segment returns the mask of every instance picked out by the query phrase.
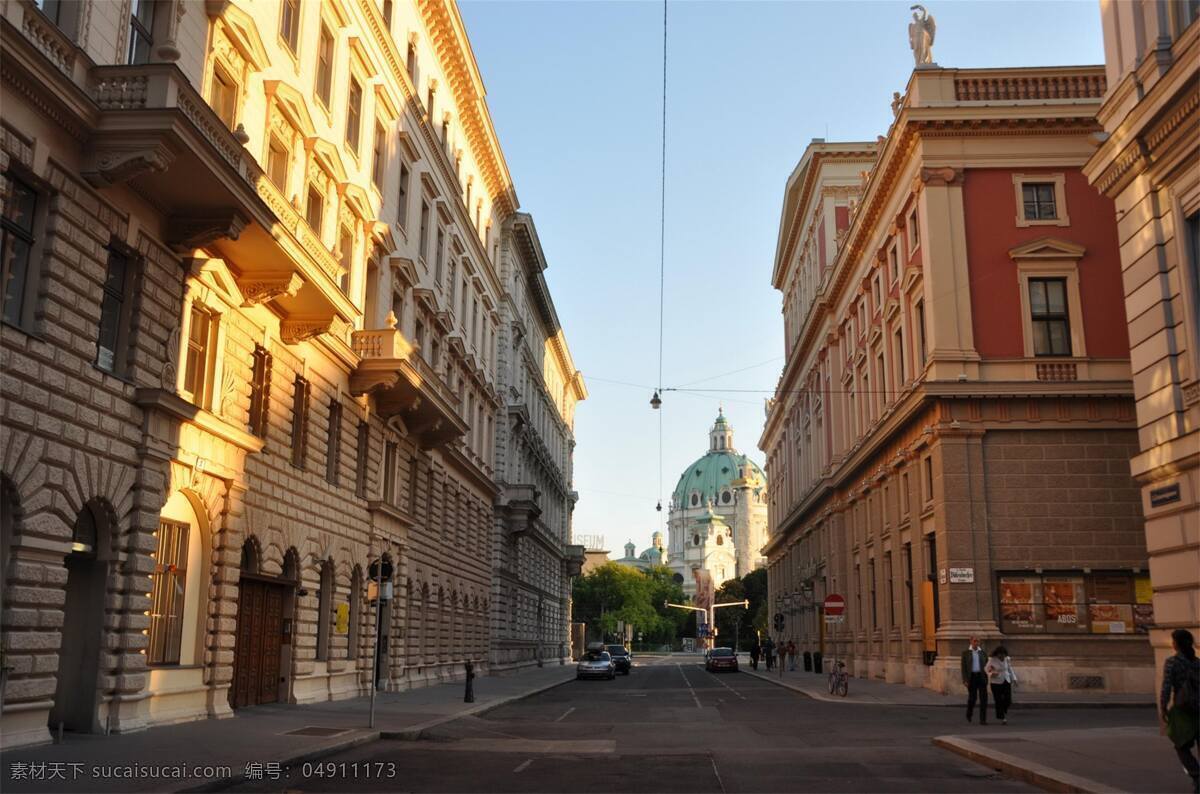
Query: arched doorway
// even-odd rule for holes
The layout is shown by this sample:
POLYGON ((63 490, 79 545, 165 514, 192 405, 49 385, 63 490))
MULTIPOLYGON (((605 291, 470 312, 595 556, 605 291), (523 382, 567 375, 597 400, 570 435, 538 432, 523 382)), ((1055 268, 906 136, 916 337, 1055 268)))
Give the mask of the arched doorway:
POLYGON ((243 544, 240 573, 233 678, 229 699, 233 709, 277 701, 286 698, 290 654, 291 616, 295 591, 294 578, 298 576, 298 566, 292 549, 285 558, 283 579, 293 578, 291 582, 263 575, 261 571, 261 551, 256 540, 250 536, 243 544))
POLYGON ((48 721, 52 733, 61 725, 66 730, 87 733, 98 732, 99 675, 100 655, 104 629, 107 578, 111 557, 109 513, 100 502, 92 501, 81 509, 73 526, 71 552, 64 561, 67 572, 66 596, 54 703, 48 721))

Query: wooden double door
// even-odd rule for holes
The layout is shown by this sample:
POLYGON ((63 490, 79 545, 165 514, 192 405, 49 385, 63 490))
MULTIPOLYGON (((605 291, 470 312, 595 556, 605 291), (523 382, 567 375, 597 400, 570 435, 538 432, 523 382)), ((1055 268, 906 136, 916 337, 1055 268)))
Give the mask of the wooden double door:
POLYGON ((234 708, 277 702, 281 683, 280 676, 284 621, 283 609, 288 587, 277 583, 243 577, 240 581, 233 681, 230 701, 234 708))

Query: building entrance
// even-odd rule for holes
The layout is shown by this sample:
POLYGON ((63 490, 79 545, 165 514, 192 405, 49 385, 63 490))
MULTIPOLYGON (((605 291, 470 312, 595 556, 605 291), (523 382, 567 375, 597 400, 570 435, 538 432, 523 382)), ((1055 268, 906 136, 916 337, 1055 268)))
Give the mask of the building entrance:
POLYGON ((281 684, 281 658, 284 630, 284 604, 288 586, 273 582, 243 577, 240 582, 234 666, 233 687, 230 699, 234 708, 278 702, 281 684))

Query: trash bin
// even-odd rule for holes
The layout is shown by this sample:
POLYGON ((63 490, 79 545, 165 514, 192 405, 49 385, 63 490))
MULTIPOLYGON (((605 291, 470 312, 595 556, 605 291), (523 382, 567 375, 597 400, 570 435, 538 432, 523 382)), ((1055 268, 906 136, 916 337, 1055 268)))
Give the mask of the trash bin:
POLYGON ((813 652, 813 672, 820 674, 823 672, 822 665, 822 652, 813 652))
POLYGON ((813 654, 809 651, 803 651, 803 670, 810 673, 813 669, 813 654))

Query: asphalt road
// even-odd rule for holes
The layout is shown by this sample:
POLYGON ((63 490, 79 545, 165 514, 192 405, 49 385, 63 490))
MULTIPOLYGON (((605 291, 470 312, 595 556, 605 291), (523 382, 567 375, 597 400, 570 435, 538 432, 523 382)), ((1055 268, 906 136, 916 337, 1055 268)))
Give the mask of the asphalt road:
MULTIPOLYGON (((930 745, 931 736, 968 730, 1001 731, 1005 726, 969 726, 958 709, 897 707, 819 702, 744 674, 709 674, 690 658, 640 658, 630 675, 611 681, 575 681, 484 714, 451 722, 415 741, 383 740, 289 771, 285 780, 244 783, 238 791, 607 792, 754 792, 829 791, 998 792, 1034 790, 930 745)), ((1020 730, 1074 726, 1084 717, 1091 726, 1142 722, 1144 710, 1114 709, 1095 710, 1047 709, 1019 711, 1020 730)))

